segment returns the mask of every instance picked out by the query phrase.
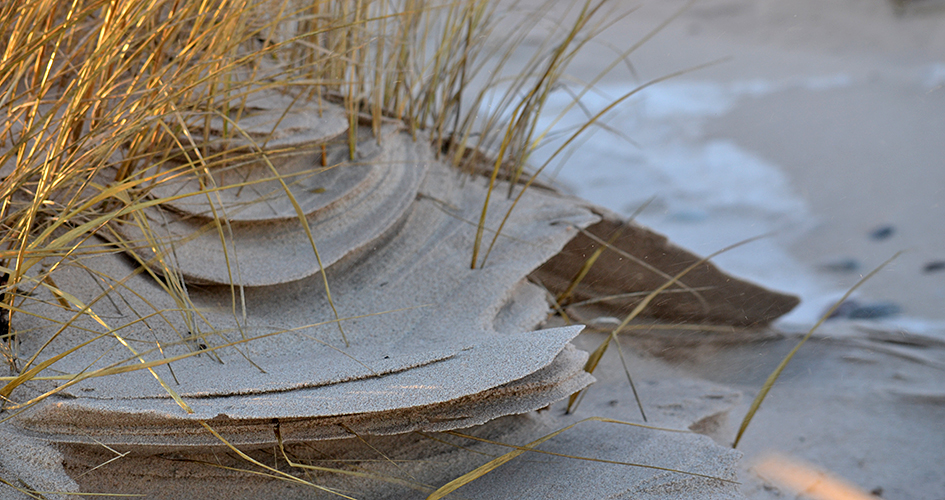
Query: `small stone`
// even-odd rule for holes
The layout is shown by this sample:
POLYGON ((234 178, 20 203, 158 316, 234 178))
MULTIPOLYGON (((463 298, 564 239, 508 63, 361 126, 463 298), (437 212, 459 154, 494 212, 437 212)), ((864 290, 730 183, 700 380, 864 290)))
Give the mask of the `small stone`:
POLYGON ((895 232, 895 227, 891 225, 883 225, 874 229, 869 235, 871 239, 878 241, 884 240, 890 238, 895 232))
POLYGON ((945 260, 937 260, 931 261, 926 263, 923 267, 923 272, 927 274, 940 271, 945 270, 945 260))
POLYGON ((899 314, 901 311, 901 307, 895 303, 887 302, 879 302, 881 303, 867 304, 855 308, 847 315, 851 319, 878 319, 899 314))
POLYGON ((852 299, 843 302, 827 319, 836 319, 840 318, 847 319, 874 320, 896 315, 901 313, 902 309, 898 304, 890 302, 861 303, 852 299))
POLYGON ((840 273, 850 273, 858 271, 861 267, 861 265, 859 261, 853 258, 841 258, 836 260, 823 263, 819 267, 824 271, 840 273))

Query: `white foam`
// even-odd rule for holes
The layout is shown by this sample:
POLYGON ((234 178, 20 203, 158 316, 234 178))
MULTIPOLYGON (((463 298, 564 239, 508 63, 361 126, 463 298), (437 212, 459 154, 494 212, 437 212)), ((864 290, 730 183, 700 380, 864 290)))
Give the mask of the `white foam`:
MULTIPOLYGON (((794 324, 813 324, 823 311, 823 303, 838 292, 797 261, 786 250, 792 238, 816 223, 807 205, 778 166, 730 140, 704 137, 704 121, 728 113, 741 99, 751 99, 794 88, 813 90, 840 88, 854 83, 849 76, 841 74, 810 78, 794 78, 778 81, 756 79, 723 84, 695 80, 664 82, 642 91, 602 118, 605 127, 596 127, 564 165, 555 165, 557 179, 579 195, 627 216, 652 197, 656 199, 638 220, 703 256, 760 234, 777 233, 769 238, 756 241, 713 259, 722 269, 772 288, 800 295, 805 302, 782 321, 794 324)), ((581 105, 592 114, 634 89, 628 86, 602 86, 599 93, 583 96, 581 105)), ((552 95, 539 126, 547 127, 574 99, 564 91, 552 95)), ((555 129, 575 129, 588 118, 587 112, 575 107, 556 120, 555 129)), ((565 139, 555 139, 535 153, 531 161, 540 166, 565 139)))

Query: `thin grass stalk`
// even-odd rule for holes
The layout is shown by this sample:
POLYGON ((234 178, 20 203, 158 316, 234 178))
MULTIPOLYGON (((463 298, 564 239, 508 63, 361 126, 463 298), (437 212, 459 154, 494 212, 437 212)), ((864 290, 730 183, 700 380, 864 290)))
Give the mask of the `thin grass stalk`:
POLYGON ((853 292, 901 255, 904 251, 899 251, 865 276, 864 276, 852 287, 825 313, 821 317, 809 331, 781 361, 762 386, 758 394, 753 400, 748 411, 742 421, 737 432, 732 448, 736 448, 752 420, 775 383, 788 364, 804 344, 811 338, 814 333, 849 297, 853 292))
MULTIPOLYGON (((583 125, 544 162, 530 177, 528 181, 524 184, 510 207, 505 214, 484 255, 480 267, 484 266, 490 253, 515 207, 529 187, 536 181, 538 177, 556 156, 566 149, 568 145, 576 139, 604 115, 630 97, 646 88, 655 84, 681 75, 717 64, 718 60, 654 79, 637 87, 614 101, 599 112, 590 120, 583 125)), ((500 165, 497 161, 490 183, 490 192, 500 165)), ((484 224, 486 208, 484 205, 480 224, 484 224)), ((474 244, 474 257, 478 252, 479 246, 474 244)), ((477 235, 477 243, 481 241, 481 230, 477 235)), ((487 193, 487 203, 489 197, 487 193)))
MULTIPOLYGON (((592 374, 596 369, 599 363, 610 344, 620 333, 626 329, 633 320, 637 318, 648 305, 661 293, 677 282, 691 271, 706 263, 716 256, 738 247, 768 236, 768 234, 763 234, 734 244, 726 247, 698 260, 681 271, 645 297, 623 320, 609 335, 607 339, 598 346, 590 355, 585 365, 585 371, 592 374)), ((583 389, 569 397, 568 405, 566 411, 570 413, 576 409, 576 402, 587 389, 583 389)), ((643 409, 641 404, 640 409, 642 414, 643 409)))
POLYGON ((585 461, 590 461, 646 468, 722 481, 728 483, 737 483, 723 478, 649 465, 611 461, 547 452, 537 449, 538 446, 579 425, 593 421, 630 426, 660 431, 688 433, 692 431, 662 428, 599 417, 588 417, 546 435, 523 446, 510 445, 463 434, 456 432, 447 432, 451 434, 466 438, 512 448, 513 450, 492 460, 481 466, 447 483, 428 496, 426 500, 440 500, 461 487, 481 478, 496 469, 527 452, 544 454, 585 461))
MULTIPOLYGON (((404 0, 402 13, 390 14, 395 2, 319 1, 301 10, 288 0, 279 3, 273 19, 253 19, 260 5, 244 0, 208 0, 201 2, 154 0, 148 3, 119 0, 58 2, 23 0, 17 14, 1 6, 0 33, 17 45, 8 44, 0 61, 0 111, 13 120, 0 130, 0 164, 14 160, 15 170, 3 183, 2 223, 12 229, 0 238, 0 250, 15 275, 5 289, 3 310, 26 313, 16 287, 21 283, 49 290, 57 300, 78 311, 59 328, 78 328, 76 317, 102 317, 93 301, 84 304, 53 281, 55 270, 80 264, 84 244, 93 233, 115 237, 108 224, 140 224, 143 241, 119 241, 147 274, 173 298, 177 308, 135 312, 136 319, 124 325, 101 324, 105 331, 89 342, 122 337, 151 318, 180 313, 193 339, 224 334, 211 326, 201 331, 202 312, 189 300, 186 282, 173 265, 173 248, 149 229, 142 212, 173 200, 153 198, 148 183, 158 179, 145 168, 152 166, 163 168, 194 151, 196 158, 178 175, 201 175, 208 199, 222 188, 213 184, 210 171, 239 161, 245 150, 212 151, 211 117, 223 116, 223 139, 240 135, 239 122, 251 92, 264 87, 296 92, 301 85, 315 86, 307 95, 343 102, 349 117, 349 154, 353 156, 359 115, 368 109, 376 135, 381 119, 402 118, 414 132, 427 128, 438 143, 459 136, 460 151, 476 133, 476 120, 463 110, 465 87, 487 63, 481 61, 492 12, 484 2, 466 2, 441 8, 447 15, 420 0, 404 0), (429 55, 423 41, 437 36, 444 41, 440 49, 429 55), (299 12, 305 13, 296 31, 286 34, 284 23, 294 21, 299 12), (145 262, 135 251, 150 246, 156 258, 145 262), (286 53, 305 64, 293 68, 285 64, 286 53), (249 48, 265 32, 263 47, 249 48), (51 259, 56 262, 44 272, 40 266, 51 259)), ((531 93, 521 102, 511 92, 486 122, 496 124, 504 110, 513 109, 514 124, 508 129, 496 169, 511 157, 519 175, 535 135, 538 112, 572 52, 555 50, 536 85, 523 76, 512 84, 531 93)), ((46 376, 46 371, 70 351, 30 363, 3 387, 7 394, 27 379, 63 380, 63 384, 42 396, 7 407, 20 409, 87 379, 164 366, 198 353, 164 357, 163 349, 176 344, 163 342, 146 351, 133 349, 123 364, 66 376, 46 376), (144 356, 159 355, 161 359, 145 361, 144 356)), ((230 235, 226 212, 215 212, 210 230, 216 231, 224 248, 230 235)), ((253 146, 289 195, 288 186, 267 157, 265 140, 253 146)), ((265 337, 246 337, 207 348, 208 354, 265 337)), ((112 277, 113 284, 94 300, 105 298, 125 280, 112 277)), ((485 91, 471 99, 473 109, 480 107, 485 91)), ((194 340, 180 331, 180 344, 194 340)), ((577 40, 577 30, 570 31, 570 42, 577 40)), ((505 83, 496 75, 488 84, 505 83)), ((539 69, 539 55, 529 67, 539 69)), ((491 139, 479 134, 480 146, 491 139)), ((509 36, 513 44, 525 35, 509 36)))

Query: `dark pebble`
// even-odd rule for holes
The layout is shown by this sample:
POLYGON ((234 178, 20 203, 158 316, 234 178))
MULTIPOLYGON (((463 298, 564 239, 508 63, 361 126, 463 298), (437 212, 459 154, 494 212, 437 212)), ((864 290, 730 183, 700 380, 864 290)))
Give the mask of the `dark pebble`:
POLYGON ((837 273, 851 273, 860 269, 861 265, 859 261, 853 258, 843 258, 833 261, 824 263, 819 266, 822 270, 837 273))
POLYGON ((945 270, 945 261, 938 260, 940 261, 931 261, 926 263, 923 267, 923 273, 931 273, 939 271, 945 270))
POLYGON ((840 304, 826 319, 848 318, 850 313, 861 305, 857 301, 853 300, 847 300, 840 304))
POLYGON ((866 304, 858 307, 854 309, 849 313, 848 318, 853 319, 878 319, 896 315, 901 312, 901 307, 895 303, 887 302, 880 302, 882 303, 866 304))
POLYGON ((897 304, 890 302, 880 302, 865 304, 860 303, 855 300, 848 300, 841 304, 827 319, 845 318, 846 319, 857 319, 874 320, 896 315, 901 313, 901 307, 897 304))
POLYGON ((870 234, 870 238, 874 240, 879 241, 887 239, 891 237, 895 232, 894 226, 890 225, 883 225, 885 226, 880 226, 873 230, 870 234))

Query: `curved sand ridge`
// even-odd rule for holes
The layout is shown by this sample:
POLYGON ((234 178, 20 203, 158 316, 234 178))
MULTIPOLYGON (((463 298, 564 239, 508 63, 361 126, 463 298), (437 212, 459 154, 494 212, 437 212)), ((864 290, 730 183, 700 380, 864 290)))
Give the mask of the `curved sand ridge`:
MULTIPOLYGON (((398 167, 419 186, 406 190, 407 210, 384 210, 374 218, 395 219, 396 230, 380 230, 370 244, 350 245, 331 257, 334 264, 327 269, 335 305, 342 318, 360 317, 341 322, 351 346, 344 346, 319 275, 288 281, 301 265, 294 257, 312 249, 277 222, 233 224, 237 259, 259 262, 260 275, 279 275, 285 283, 245 287, 246 319, 232 307, 231 286, 189 286, 188 297, 199 314, 180 314, 178 304, 159 286, 115 254, 91 256, 84 262, 96 274, 124 281, 101 315, 148 360, 193 354, 155 370, 195 410, 187 415, 145 369, 113 377, 91 378, 64 390, 54 404, 43 404, 19 420, 21 426, 58 442, 100 442, 152 448, 220 445, 204 438, 192 440, 194 419, 224 419, 234 443, 272 443, 272 433, 252 431, 261 419, 319 419, 342 416, 365 433, 388 433, 463 427, 543 407, 589 384, 593 379, 581 369, 587 356, 567 346, 580 326, 531 332, 549 310, 542 291, 524 277, 556 253, 582 228, 599 220, 589 209, 553 194, 536 191, 525 197, 512 215, 485 268, 469 269, 470 250, 476 231, 474 220, 486 196, 485 180, 467 178, 435 160, 428 148, 416 145, 408 135, 389 129, 376 158, 397 158, 398 167)), ((55 363, 56 369, 75 374, 115 364, 139 363, 115 338, 103 338, 55 363)), ((313 233, 322 237, 321 227, 334 227, 339 238, 360 238, 359 224, 373 221, 356 207, 324 223, 318 210, 313 217, 313 233)), ((89 333, 103 328, 85 316, 50 341, 44 353, 62 352, 88 339, 89 333)), ((191 262, 196 270, 211 267, 219 251, 211 246, 192 245, 198 238, 174 246, 179 262, 191 262)), ((94 277, 81 268, 63 268, 56 280, 88 293, 78 299, 91 304, 99 293, 94 277)), ((35 351, 52 336, 56 325, 35 319, 36 334, 24 339, 24 349, 35 351)), ((346 433, 340 425, 327 426, 308 423, 305 439, 339 438, 346 433)), ((496 228, 513 201, 494 196, 486 227, 496 228)), ((55 320, 69 321, 72 311, 43 312, 55 320)), ((394 170, 385 161, 371 167, 394 170)))
POLYGON ((345 109, 326 101, 311 102, 291 94, 265 88, 251 87, 232 95, 228 104, 229 116, 225 119, 219 115, 211 115, 209 122, 209 131, 213 139, 210 145, 213 150, 229 150, 240 148, 271 151, 286 147, 325 142, 345 132, 349 128, 345 109))
MULTIPOLYGON (((167 252, 164 262, 193 284, 232 284, 248 286, 262 286, 288 282, 311 276, 320 270, 312 244, 317 248, 322 265, 329 266, 354 250, 367 246, 401 221, 414 198, 431 157, 415 154, 413 143, 397 136, 396 129, 388 127, 382 130, 390 139, 389 144, 379 148, 374 139, 365 139, 358 160, 337 162, 329 167, 320 167, 320 153, 303 154, 271 159, 272 167, 262 162, 253 162, 214 172, 216 186, 229 188, 204 190, 200 187, 212 185, 209 180, 186 176, 177 181, 159 185, 151 191, 159 199, 189 193, 193 194, 144 211, 148 231, 167 252), (304 214, 313 241, 309 237, 286 190, 290 192, 304 214), (219 226, 212 215, 218 214, 219 226)), ((146 241, 140 224, 118 224, 114 227, 127 241, 146 241)), ((334 145, 330 157, 347 156, 347 146, 334 145)), ((155 256, 147 246, 139 250, 146 261, 155 256)))

